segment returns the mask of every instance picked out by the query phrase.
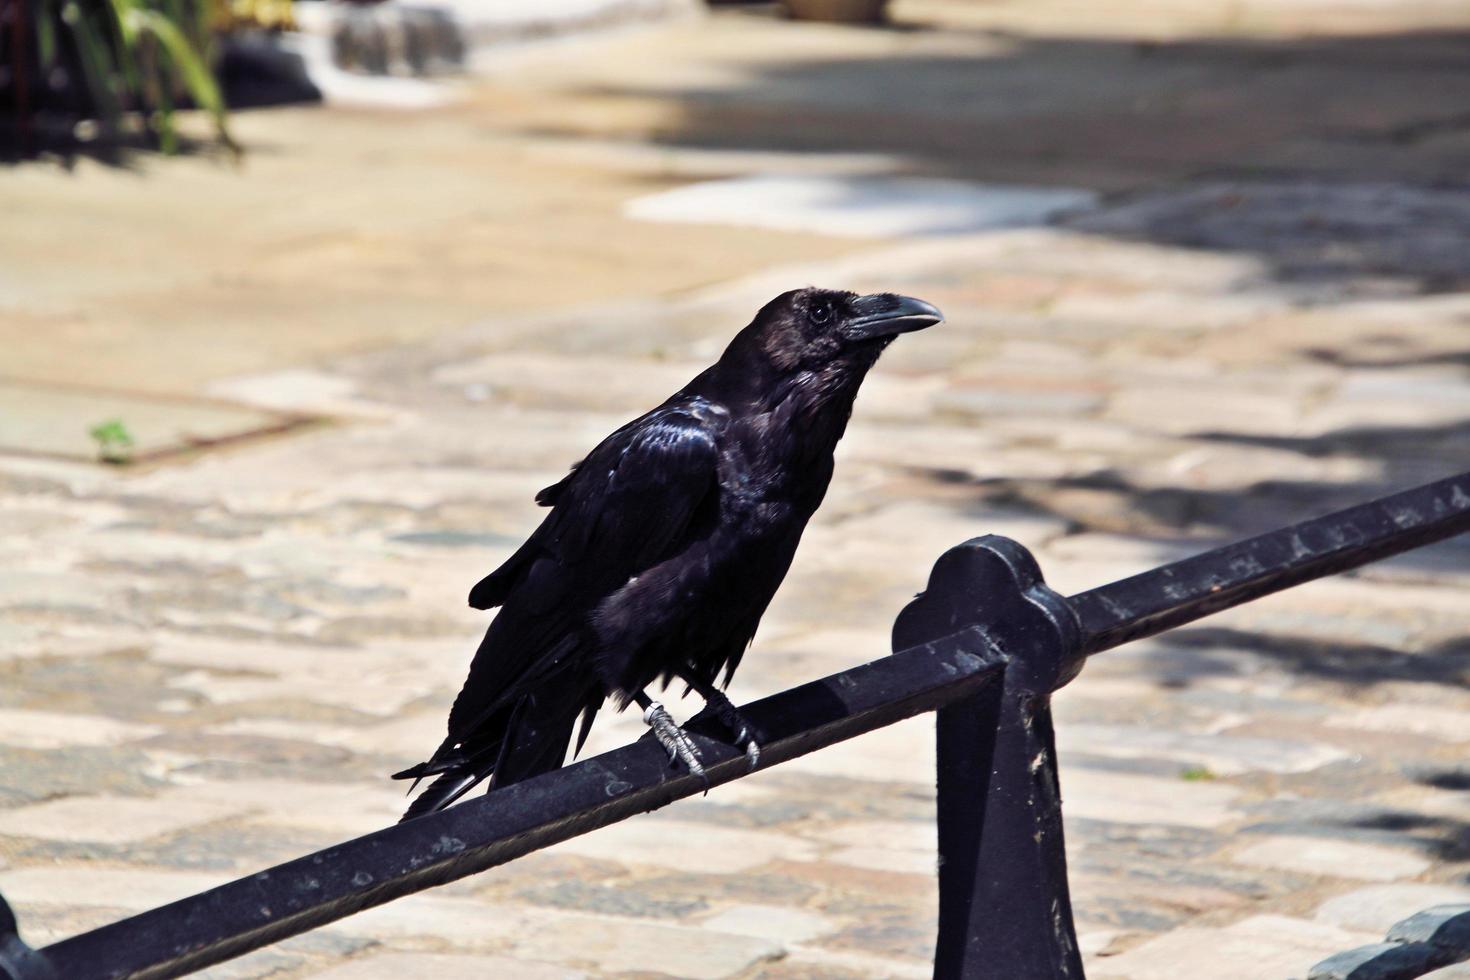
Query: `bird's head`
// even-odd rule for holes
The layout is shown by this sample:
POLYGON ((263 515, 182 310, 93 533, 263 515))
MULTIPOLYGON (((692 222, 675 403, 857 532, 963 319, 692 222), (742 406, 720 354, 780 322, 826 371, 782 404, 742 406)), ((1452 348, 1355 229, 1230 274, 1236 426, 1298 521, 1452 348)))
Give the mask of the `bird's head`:
POLYGON ((862 371, 872 364, 885 347, 900 334, 934 326, 944 318, 939 310, 925 301, 890 293, 860 295, 846 291, 807 288, 781 294, 761 309, 746 332, 749 342, 772 367, 784 374, 799 372, 820 372, 829 367, 850 364, 862 371))

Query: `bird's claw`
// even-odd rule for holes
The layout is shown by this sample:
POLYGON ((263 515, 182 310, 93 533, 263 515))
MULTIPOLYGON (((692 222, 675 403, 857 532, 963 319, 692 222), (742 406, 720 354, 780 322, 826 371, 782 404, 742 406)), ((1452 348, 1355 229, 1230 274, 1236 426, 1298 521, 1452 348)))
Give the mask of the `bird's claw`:
POLYGON ((708 785, 708 779, 697 747, 685 731, 678 726, 659 701, 653 701, 644 709, 643 720, 650 728, 655 738, 669 753, 671 767, 678 761, 682 761, 691 774, 698 776, 708 785))
POLYGON ((715 709, 717 717, 731 733, 735 744, 743 748, 747 761, 748 769, 753 771, 758 766, 760 757, 760 747, 754 726, 745 719, 723 693, 718 696, 707 700, 715 709))

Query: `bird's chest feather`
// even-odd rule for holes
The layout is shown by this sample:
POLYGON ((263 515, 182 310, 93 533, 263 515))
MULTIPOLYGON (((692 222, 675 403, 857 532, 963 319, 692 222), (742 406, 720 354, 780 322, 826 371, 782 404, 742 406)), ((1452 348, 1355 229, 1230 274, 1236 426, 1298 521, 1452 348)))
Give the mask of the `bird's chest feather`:
POLYGON ((722 456, 720 463, 720 523, 726 530, 736 530, 762 540, 793 534, 798 535, 822 500, 832 477, 834 440, 816 445, 791 433, 785 440, 763 439, 758 431, 751 438, 734 440, 722 456))

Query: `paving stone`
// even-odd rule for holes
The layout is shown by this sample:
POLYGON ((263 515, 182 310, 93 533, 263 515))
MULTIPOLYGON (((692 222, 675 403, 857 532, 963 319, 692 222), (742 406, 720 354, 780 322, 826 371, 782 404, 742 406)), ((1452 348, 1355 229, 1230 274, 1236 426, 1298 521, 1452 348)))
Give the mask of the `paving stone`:
POLYGON ((872 820, 823 825, 815 831, 824 843, 855 846, 879 845, 897 850, 910 851, 933 851, 937 840, 935 826, 931 820, 894 821, 882 821, 872 820))
POLYGON ((12 452, 39 453, 84 461, 97 460, 98 448, 88 431, 108 419, 126 418, 134 443, 130 452, 138 457, 183 451, 200 440, 225 440, 274 429, 290 423, 280 416, 240 406, 196 400, 150 398, 135 392, 53 386, 6 381, 0 388, 0 445, 12 452))
MULTIPOLYGON (((399 684, 388 678, 360 674, 355 664, 351 670, 351 680, 337 676, 329 682, 320 677, 311 678, 303 670, 290 677, 271 678, 251 677, 222 677, 199 671, 179 675, 169 681, 170 688, 198 693, 214 704, 231 704, 243 702, 269 702, 298 699, 387 715, 397 711, 409 703, 434 691, 433 679, 420 674, 399 684)), ((338 668, 337 674, 346 673, 345 664, 338 668)))
POLYGON ((1309 771, 1348 757, 1348 753, 1331 745, 1232 735, 1228 733, 1197 734, 1120 725, 1071 724, 1058 731, 1058 751, 1063 754, 1084 750, 1091 753, 1124 758, 1164 758, 1207 769, 1221 777, 1255 771, 1284 773, 1309 771))
POLYGON ((210 731, 233 735, 259 735, 273 738, 294 739, 326 746, 336 746, 362 753, 380 753, 407 759, 430 752, 444 738, 444 720, 425 713, 415 712, 394 720, 378 724, 358 725, 324 724, 319 722, 269 718, 242 718, 211 727, 210 731))
POLYGON ((1393 925, 1426 908, 1470 900, 1470 889, 1445 885, 1417 883, 1370 886, 1332 897, 1320 905, 1314 915, 1317 920, 1345 928, 1386 934, 1393 925))
POLYGON ((286 954, 268 947, 199 971, 197 975, 205 980, 256 980, 300 969, 305 962, 303 957, 286 954))
POLYGON ((869 821, 865 822, 822 826, 819 840, 841 845, 826 856, 826 860, 863 868, 912 874, 935 875, 938 861, 936 831, 932 822, 869 821))
POLYGON ((613 885, 575 880, 539 881, 514 892, 515 899, 556 908, 636 917, 680 919, 708 910, 709 902, 703 897, 666 897, 661 889, 646 881, 629 885, 613 885))
POLYGON ((764 828, 782 828, 825 813, 829 808, 816 801, 797 798, 772 796, 742 802, 726 803, 723 798, 718 803, 703 799, 687 801, 675 811, 681 818, 725 826, 757 829, 764 828))
POLYGON ((1118 955, 1095 960, 1090 975, 1098 977, 1125 977, 1129 980, 1174 980, 1182 969, 1197 980, 1279 980, 1283 977, 1300 976, 1324 956, 1374 937, 1300 919, 1263 914, 1220 928, 1194 926, 1177 929, 1118 955))
POLYGON ((1061 776, 1064 812, 1068 817, 1131 824, 1155 824, 1202 828, 1219 827, 1236 818, 1229 805, 1239 796, 1239 789, 1221 784, 1161 779, 1064 767, 1061 776))
POLYGON ((142 648, 146 638, 142 631, 118 625, 110 625, 101 630, 77 624, 63 624, 52 630, 37 630, 34 645, 28 647, 15 647, 7 649, 6 654, 14 654, 14 658, 63 657, 71 658, 104 657, 142 648))
MULTIPOLYGON (((241 824, 235 820, 194 826, 185 831, 116 848, 116 858, 131 865, 205 871, 231 871, 243 874, 266 868, 323 849, 340 842, 340 834, 305 831, 272 825, 241 824)), ((90 844, 83 849, 88 855, 101 857, 102 848, 90 844)), ((45 850, 58 855, 61 848, 51 844, 45 850)))
POLYGON ((916 959, 933 959, 936 928, 934 917, 930 911, 877 900, 852 910, 858 912, 842 930, 822 940, 822 945, 827 948, 857 951, 876 956, 899 956, 916 959))
POLYGON ((109 746, 148 738, 159 733, 160 729, 155 726, 122 721, 94 715, 71 714, 19 709, 0 709, 0 741, 11 746, 34 749, 51 749, 75 746, 109 746))
POLYGON ((502 352, 467 363, 448 364, 437 369, 431 377, 439 383, 453 385, 483 384, 498 402, 564 409, 571 406, 638 412, 682 387, 708 365, 701 361, 673 362, 626 358, 611 361, 604 356, 575 357, 559 352, 502 352), (585 380, 592 372, 605 376, 605 383, 589 387, 585 380))
POLYGON ((393 410, 357 397, 357 384, 354 379, 307 369, 292 369, 257 375, 236 376, 211 383, 205 390, 217 397, 280 411, 338 416, 353 416, 373 418, 391 417, 393 410))
POLYGON ((68 905, 116 908, 138 911, 165 904, 216 886, 230 880, 227 875, 141 869, 100 868, 93 866, 66 867, 22 867, 0 872, 0 890, 11 902, 32 905, 68 905))
POLYGON ((934 742, 932 718, 920 716, 859 737, 792 761, 785 768, 789 772, 863 780, 932 785, 934 780, 934 742))
POLYGON ((1463 234, 1456 221, 1464 203, 1441 192, 1368 184, 1282 183, 1197 185, 1179 193, 1167 192, 1106 212, 1077 219, 1077 224, 1095 230, 1145 222, 1171 240, 1180 235, 1198 246, 1208 243, 1242 245, 1248 237, 1263 251, 1303 272, 1340 262, 1340 254, 1313 228, 1311 215, 1330 212, 1338 223, 1333 241, 1340 250, 1348 240, 1371 254, 1378 268, 1439 268, 1448 274, 1457 265, 1452 258, 1431 259, 1423 253, 1463 234), (1221 209, 1219 201, 1235 202, 1229 209, 1221 209))
POLYGON ((635 864, 645 864, 688 872, 718 874, 749 871, 775 861, 807 861, 816 858, 817 849, 811 843, 788 835, 766 831, 739 830, 666 819, 646 820, 625 821, 553 846, 548 853, 569 854, 635 864))
POLYGON ((488 977, 504 976, 537 980, 576 980, 587 975, 582 971, 546 964, 539 964, 520 958, 427 953, 385 952, 368 955, 328 969, 307 974, 317 980, 398 980, 409 977, 432 977, 438 980, 483 980, 488 977))
POLYGON ((1327 723, 1334 726, 1384 732, 1401 732, 1421 735, 1440 740, 1459 743, 1470 742, 1470 717, 1464 711, 1423 705, 1393 704, 1353 709, 1328 719, 1327 723))
POLYGON ((949 234, 977 229, 1044 224, 1053 214, 1088 208, 1095 200, 1094 194, 1086 189, 983 185, 936 179, 864 175, 814 176, 770 174, 706 182, 634 199, 626 205, 628 215, 642 220, 751 225, 798 231, 820 230, 827 234, 879 237, 908 234, 949 234))
POLYGON ((308 932, 282 941, 271 948, 308 957, 330 956, 339 957, 347 957, 373 947, 373 942, 319 932, 308 932))
POLYGON ((1430 861, 1398 849, 1348 841, 1295 837, 1273 837, 1248 846, 1236 852, 1233 859, 1239 863, 1307 874, 1382 881, 1389 881, 1415 876, 1430 867, 1430 861))
POLYGON ((938 861, 937 854, 880 847, 865 847, 857 846, 838 849, 827 856, 828 860, 838 863, 876 870, 918 875, 933 875, 937 873, 938 861))
POLYGON ((1323 427, 1343 428, 1355 425, 1382 425, 1402 422, 1413 425, 1433 425, 1450 424, 1470 417, 1470 399, 1457 372, 1440 378, 1422 368, 1415 370, 1378 370, 1350 372, 1337 387, 1332 398, 1319 405, 1307 422, 1310 426, 1317 412, 1325 417, 1323 427))
POLYGON ((1432 780, 1441 778, 1448 779, 1451 785, 1461 785, 1462 774, 1457 768, 1438 773, 1430 772, 1419 778, 1420 784, 1381 794, 1375 801, 1400 812, 1406 812, 1441 821, 1454 821, 1463 817, 1470 805, 1470 790, 1438 790, 1429 788, 1424 784, 1433 785, 1432 780))
POLYGON ((197 799, 192 800, 107 797, 66 798, 0 812, 0 834, 67 842, 92 841, 106 843, 125 843, 138 841, 236 815, 241 808, 229 804, 197 799))
POLYGON ((129 915, 129 910, 104 906, 46 905, 12 903, 17 916, 21 938, 33 947, 40 947, 117 921, 129 915))
POLYGON ((347 750, 300 741, 290 741, 277 738, 223 737, 199 731, 192 738, 179 734, 160 737, 148 755, 157 760, 156 768, 177 782, 198 785, 208 781, 235 782, 256 779, 269 779, 286 769, 297 781, 313 780, 328 784, 336 784, 352 778, 366 780, 374 778, 382 771, 383 761, 358 758, 347 750), (188 759, 190 747, 197 754, 188 759))
POLYGON ((839 561, 868 561, 863 548, 880 544, 887 549, 889 561, 899 557, 918 571, 918 585, 922 585, 939 554, 982 533, 1009 536, 1037 548, 1065 531, 1065 524, 1055 519, 1010 508, 986 507, 973 512, 963 511, 942 504, 913 501, 898 501, 879 508, 865 502, 863 514, 841 517, 829 533, 826 521, 819 532, 827 546, 839 552, 839 561))
POLYGON ((384 943, 395 943, 420 937, 433 937, 455 948, 470 950, 503 950, 516 935, 538 928, 546 928, 565 921, 554 913, 544 910, 444 896, 436 892, 417 894, 366 910, 323 928, 323 934, 342 937, 358 937, 384 943))
POLYGON ((632 885, 651 894, 675 899, 694 900, 717 906, 723 902, 742 904, 770 904, 778 902, 791 907, 806 907, 823 894, 823 884, 807 873, 810 865, 784 864, 779 872, 761 872, 736 875, 670 873, 639 879, 632 885))
POLYGON ((1123 934, 1119 930, 1097 929, 1086 931, 1079 930, 1077 936, 1078 948, 1085 961, 1095 957, 1108 954, 1116 940, 1123 934))
POLYGON ((870 977, 882 980, 923 980, 933 975, 932 964, 924 960, 907 960, 843 951, 836 951, 807 946, 792 948, 785 957, 773 964, 761 968, 755 975, 762 978, 793 977, 870 977))
POLYGON ((356 730, 350 726, 325 724, 321 722, 271 718, 246 717, 208 726, 204 734, 225 737, 240 736, 318 744, 338 744, 350 741, 350 734, 356 730))
POLYGON ((344 838, 374 831, 396 823, 404 808, 402 788, 385 778, 379 783, 316 783, 288 780, 239 780, 232 782, 206 782, 177 791, 178 799, 223 806, 249 812, 249 820, 262 825, 287 827, 339 835, 344 838))
POLYGON ((1174 435, 1200 435, 1218 431, 1222 418, 1229 418, 1231 431, 1251 435, 1267 435, 1289 430, 1301 413, 1301 401, 1288 395, 1238 391, 1217 383, 1192 387, 1128 385, 1123 387, 1109 402, 1105 418, 1131 425, 1141 430, 1174 435))
POLYGON ((113 748, 79 747, 50 751, 39 751, 0 746, 0 799, 10 805, 38 802, 61 796, 94 794, 100 791, 121 794, 142 794, 156 791, 163 784, 162 765, 154 764, 159 755, 151 748, 147 751, 128 745, 113 748), (58 761, 58 753, 64 753, 65 765, 58 761))
POLYGON ((935 412, 983 418, 996 415, 1055 416, 1065 417, 1089 414, 1104 404, 1105 397, 1096 391, 1048 390, 1049 385, 1026 384, 1023 380, 1009 387, 988 384, 981 386, 960 388, 943 392, 933 398, 935 412))
POLYGON ((409 532, 393 535, 391 541, 414 545, 441 548, 472 548, 483 549, 491 546, 508 547, 518 545, 520 539, 501 534, 469 532, 450 530, 409 532))
POLYGON ((649 924, 643 921, 580 917, 548 924, 517 939, 512 947, 517 956, 540 960, 555 960, 575 965, 586 964, 605 972, 639 971, 708 980, 734 975, 763 961, 776 959, 782 955, 782 946, 765 939, 701 929, 649 924))
POLYGON ((721 932, 760 937, 786 945, 805 943, 836 931, 840 925, 826 916, 805 910, 781 906, 740 904, 728 907, 700 922, 700 927, 721 932))
POLYGON ((1060 319, 1096 326, 1116 325, 1135 328, 1144 324, 1154 330, 1171 330, 1183 333, 1219 330, 1242 325, 1291 308, 1284 297, 1258 294, 1246 296, 1211 295, 1208 302, 1201 302, 1199 294, 1175 289, 1141 289, 1120 295, 1117 290, 1107 290, 1098 295, 1083 289, 1063 295, 1048 311, 1060 319))

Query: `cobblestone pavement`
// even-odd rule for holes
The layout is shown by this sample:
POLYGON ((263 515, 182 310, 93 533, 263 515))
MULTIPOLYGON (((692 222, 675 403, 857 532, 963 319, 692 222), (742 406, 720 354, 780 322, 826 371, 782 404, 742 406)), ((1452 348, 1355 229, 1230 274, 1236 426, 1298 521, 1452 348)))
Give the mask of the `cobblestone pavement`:
MULTIPOLYGON (((17 905, 27 940, 40 944, 392 822, 403 807, 402 786, 385 778, 432 747, 485 617, 463 606, 466 588, 519 542, 538 516, 530 497, 609 430, 682 384, 775 291, 808 282, 914 293, 948 312, 946 325, 895 344, 864 388, 830 495, 732 688, 737 702, 885 654, 888 626, 943 549, 981 532, 1009 534, 1034 550, 1054 587, 1074 592, 1228 540, 1462 469, 1470 458, 1469 205, 1463 191, 1410 181, 1415 157, 1390 176, 1212 173, 1137 185, 1055 225, 878 245, 681 294, 484 318, 465 328, 214 382, 213 395, 326 419, 296 434, 125 471, 0 455, 0 892, 17 905)), ((1396 920, 1439 903, 1470 901, 1469 543, 1454 542, 1297 589, 1098 658, 1056 701, 1075 913, 1092 978, 1298 978, 1325 956, 1380 939, 1396 920)), ((928 976, 935 917, 932 719, 919 718, 213 969, 214 977, 635 976, 806 978, 928 976)), ((641 730, 636 717, 601 718, 590 752, 622 744, 641 730)))

